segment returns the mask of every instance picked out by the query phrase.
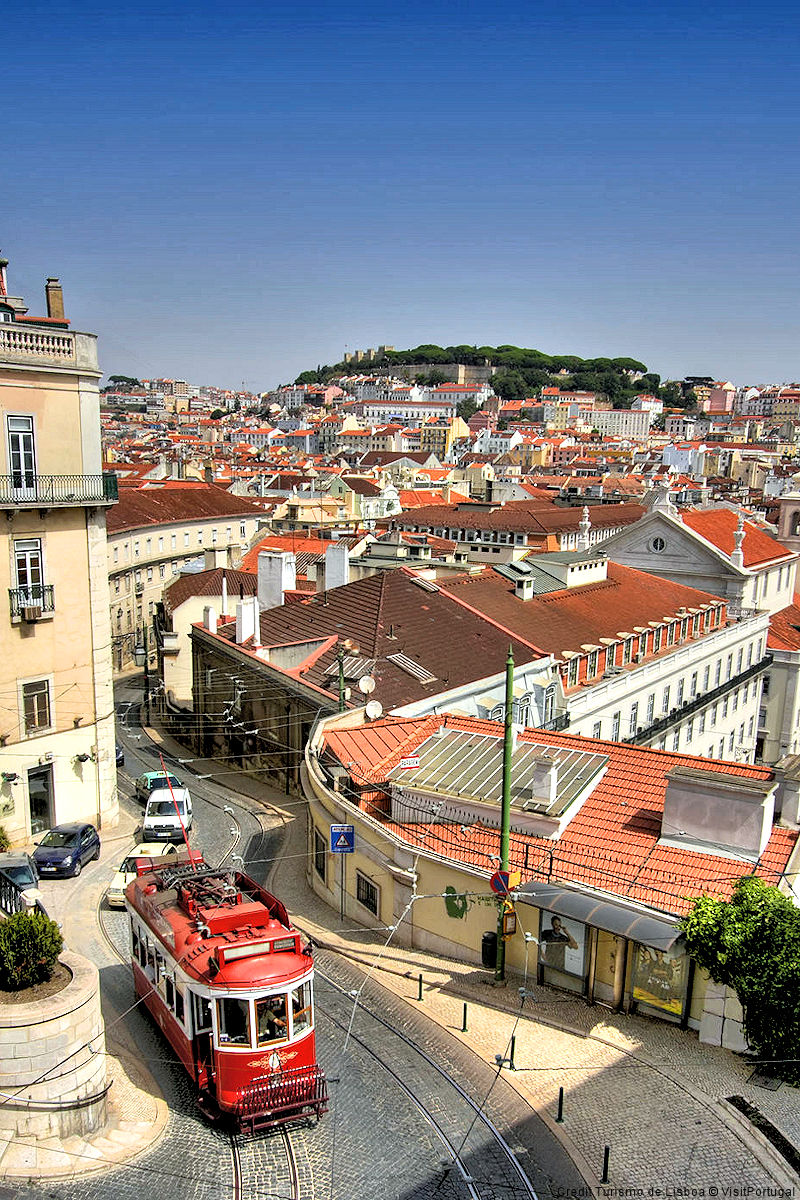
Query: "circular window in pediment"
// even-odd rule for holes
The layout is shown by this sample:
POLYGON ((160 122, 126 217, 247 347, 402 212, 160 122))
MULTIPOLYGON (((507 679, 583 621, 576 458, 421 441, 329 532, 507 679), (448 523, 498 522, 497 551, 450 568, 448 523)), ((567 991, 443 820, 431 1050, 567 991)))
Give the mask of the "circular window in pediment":
POLYGON ((652 551, 659 553, 663 552, 666 547, 666 542, 664 538, 660 536, 656 536, 651 540, 650 547, 652 551))

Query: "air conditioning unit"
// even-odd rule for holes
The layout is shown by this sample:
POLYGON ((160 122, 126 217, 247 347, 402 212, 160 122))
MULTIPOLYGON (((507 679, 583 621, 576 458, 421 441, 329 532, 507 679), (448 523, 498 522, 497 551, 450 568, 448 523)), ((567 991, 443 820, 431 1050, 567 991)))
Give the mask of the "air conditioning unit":
POLYGON ((41 606, 37 605, 27 605, 22 607, 22 619, 27 622, 32 623, 38 620, 42 614, 41 606))

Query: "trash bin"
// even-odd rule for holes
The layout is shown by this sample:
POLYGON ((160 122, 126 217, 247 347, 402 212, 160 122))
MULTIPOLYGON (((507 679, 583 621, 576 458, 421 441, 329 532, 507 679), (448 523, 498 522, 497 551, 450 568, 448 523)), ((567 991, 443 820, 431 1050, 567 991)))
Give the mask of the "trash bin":
POLYGON ((496 965, 497 951, 497 932, 494 930, 484 932, 482 939, 482 966, 493 969, 496 965))

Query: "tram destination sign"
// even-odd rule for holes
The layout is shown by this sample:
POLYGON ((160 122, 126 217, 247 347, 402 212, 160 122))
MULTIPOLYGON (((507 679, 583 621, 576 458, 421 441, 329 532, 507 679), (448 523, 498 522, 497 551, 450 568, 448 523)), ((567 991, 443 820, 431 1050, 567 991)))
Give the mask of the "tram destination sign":
POLYGON ((330 827, 330 848, 332 853, 353 853, 355 846, 355 835, 354 826, 350 824, 332 824, 330 827))

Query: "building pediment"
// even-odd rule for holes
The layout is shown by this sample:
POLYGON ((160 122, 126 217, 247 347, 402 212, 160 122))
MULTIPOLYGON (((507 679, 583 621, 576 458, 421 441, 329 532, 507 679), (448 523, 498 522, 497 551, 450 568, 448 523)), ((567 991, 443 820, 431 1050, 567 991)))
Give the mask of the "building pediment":
POLYGON ((721 577, 733 576, 740 578, 751 573, 733 565, 729 556, 687 526, 678 518, 657 511, 650 513, 634 524, 619 531, 597 545, 615 562, 641 570, 678 579, 684 575, 711 574, 721 577))

